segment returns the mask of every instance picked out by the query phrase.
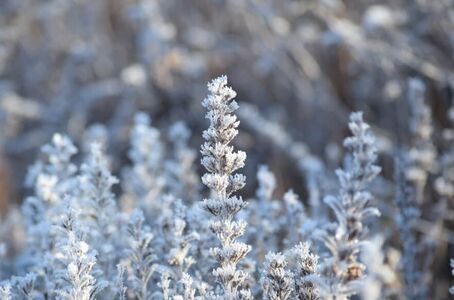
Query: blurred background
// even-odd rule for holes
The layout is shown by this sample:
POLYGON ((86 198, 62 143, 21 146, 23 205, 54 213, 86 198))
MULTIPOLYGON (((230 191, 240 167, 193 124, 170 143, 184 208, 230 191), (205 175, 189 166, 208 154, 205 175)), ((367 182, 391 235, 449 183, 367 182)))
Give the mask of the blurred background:
MULTIPOLYGON (((447 112, 452 105, 454 77, 454 0, 395 0, 385 1, 347 0, 84 0, 1 0, 0 8, 0 210, 4 216, 10 207, 19 204, 27 193, 24 184, 27 168, 36 157, 40 147, 49 141, 54 132, 66 133, 80 146, 85 128, 101 123, 107 127, 110 156, 114 157, 114 173, 128 160, 126 155, 133 116, 139 110, 150 114, 153 125, 165 132, 175 121, 184 120, 194 134, 190 142, 196 150, 200 147, 202 130, 208 126, 201 103, 206 94, 206 81, 225 73, 232 87, 238 92, 240 133, 234 144, 249 154, 246 169, 249 181, 243 195, 252 196, 256 188, 255 175, 258 165, 266 163, 278 178, 278 195, 291 187, 307 201, 308 171, 321 170, 320 184, 336 180, 333 171, 342 164, 342 140, 348 134, 347 122, 350 111, 362 110, 378 138, 383 176, 377 189, 379 203, 391 219, 394 193, 393 188, 385 188, 393 178, 393 160, 395 149, 413 146, 410 118, 413 103, 408 100, 408 79, 419 78, 425 86, 425 102, 429 106, 433 133, 431 138, 439 154, 449 147, 441 132, 451 126, 447 112)), ((433 266, 443 290, 450 276, 448 257, 452 256, 452 213, 444 219, 436 259, 433 266)), ((438 196, 430 182, 438 175, 435 167, 431 172, 426 195, 428 203, 436 203, 438 196)), ((423 212, 428 226, 440 216, 429 210, 423 212)), ((382 226, 386 232, 394 232, 385 214, 382 226)), ((336 188, 326 183, 322 194, 336 188)))

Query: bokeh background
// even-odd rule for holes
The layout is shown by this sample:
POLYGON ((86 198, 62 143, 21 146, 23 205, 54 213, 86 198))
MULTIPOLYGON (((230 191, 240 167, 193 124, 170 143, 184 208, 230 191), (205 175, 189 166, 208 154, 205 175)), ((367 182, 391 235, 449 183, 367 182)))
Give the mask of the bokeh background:
MULTIPOLYGON (((239 96, 241 127, 235 145, 249 154, 246 169, 248 184, 243 192, 246 197, 253 195, 256 187, 255 175, 258 165, 267 163, 278 178, 278 195, 291 187, 307 201, 307 170, 323 170, 320 183, 324 192, 334 189, 328 182, 335 182, 334 170, 342 164, 342 140, 348 134, 347 122, 350 111, 362 110, 378 138, 383 176, 377 189, 377 197, 384 215, 381 226, 390 235, 389 244, 394 244, 392 219, 394 190, 386 187, 393 178, 393 158, 396 149, 412 146, 410 119, 413 104, 408 99, 408 79, 419 78, 426 87, 425 100, 431 109, 433 132, 432 139, 439 154, 449 147, 442 130, 451 126, 447 112, 453 102, 454 66, 454 0, 392 0, 388 1, 344 0, 52 0, 1 0, 0 7, 0 209, 4 217, 11 207, 18 206, 28 191, 23 187, 27 168, 36 157, 39 149, 56 132, 66 133, 78 144, 82 143, 84 130, 100 122, 108 129, 109 154, 114 157, 114 174, 127 159, 126 153, 133 116, 139 110, 150 114, 153 125, 165 132, 174 121, 184 120, 192 131, 191 145, 197 149, 201 142, 201 132, 207 126, 201 102, 206 93, 206 81, 225 73, 239 96)), ((450 273, 448 259, 452 254, 454 212, 448 208, 437 236, 436 258, 431 269, 435 275, 434 298, 443 299, 442 292, 449 284, 450 273)), ((430 209, 439 197, 430 183, 438 176, 435 167, 427 185, 427 211, 423 211, 421 233, 427 235, 432 223, 440 221, 440 215, 430 209)))

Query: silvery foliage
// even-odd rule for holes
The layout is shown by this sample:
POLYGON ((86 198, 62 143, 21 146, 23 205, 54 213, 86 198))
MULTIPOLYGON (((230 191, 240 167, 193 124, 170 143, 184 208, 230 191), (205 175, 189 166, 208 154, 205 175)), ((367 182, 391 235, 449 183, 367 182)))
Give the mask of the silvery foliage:
POLYGON ((234 150, 230 143, 237 134, 239 122, 234 114, 238 106, 233 98, 237 95, 227 84, 227 78, 222 76, 208 83, 209 95, 203 102, 210 124, 203 134, 205 141, 201 148, 202 164, 207 170, 201 181, 209 188, 210 194, 200 205, 198 188, 193 163, 196 154, 188 145, 190 131, 180 122, 171 127, 168 139, 161 137, 159 130, 151 126, 150 118, 143 113, 136 114, 131 132, 129 156, 131 165, 121 170, 122 183, 112 174, 105 131, 99 126, 89 129, 84 136, 81 156, 69 137, 57 133, 50 143, 43 147, 42 156, 30 170, 27 183, 34 193, 24 201, 22 209, 26 223, 27 244, 14 265, 20 275, 0 284, 3 299, 22 297, 29 299, 153 299, 249 299, 263 297, 267 299, 322 299, 335 292, 339 298, 356 292, 349 277, 353 271, 364 271, 357 259, 360 244, 364 237, 363 219, 376 211, 367 205, 372 196, 366 191, 367 184, 379 171, 374 164, 375 154, 372 136, 360 113, 352 113, 350 125, 353 135, 345 140, 345 145, 352 150, 352 160, 345 170, 337 172, 342 185, 338 197, 327 198, 336 215, 336 228, 327 228, 322 235, 332 254, 320 258, 310 250, 311 246, 306 240, 310 239, 315 228, 323 223, 310 217, 298 195, 290 189, 283 195, 274 195, 278 180, 267 166, 258 167, 258 188, 249 205, 240 197, 233 194, 245 185, 245 177, 235 172, 245 165, 245 152, 234 150), (117 183, 124 187, 119 196, 115 193, 117 183), (246 219, 250 225, 246 233, 246 219))
POLYGON ((234 99, 237 93, 227 86, 227 76, 221 76, 208 83, 209 96, 203 100, 202 105, 208 110, 206 117, 210 122, 209 128, 203 132, 204 143, 201 148, 202 158, 202 164, 208 172, 203 175, 202 181, 212 192, 211 197, 202 201, 203 208, 214 216, 209 226, 219 240, 220 246, 213 248, 211 252, 219 265, 213 272, 222 289, 222 293, 215 296, 227 299, 247 299, 252 297, 250 291, 243 286, 248 274, 237 268, 237 264, 249 253, 252 247, 237 240, 244 233, 247 223, 241 220, 235 220, 235 216, 246 204, 241 197, 234 196, 233 193, 245 186, 245 175, 233 173, 244 166, 246 155, 243 151, 235 151, 229 144, 237 134, 239 122, 233 113, 238 109, 238 105, 234 99))
MULTIPOLYGON (((271 164, 271 169, 279 167, 277 193, 296 175, 299 161, 308 162, 307 148, 322 156, 325 136, 337 139, 343 128, 341 120, 351 107, 364 107, 379 128, 379 141, 387 138, 390 145, 400 136, 394 125, 397 120, 403 124, 409 120, 404 112, 398 110, 391 112, 405 91, 406 76, 410 73, 423 78, 431 97, 427 103, 433 106, 434 143, 438 142, 437 127, 444 124, 443 110, 447 104, 445 96, 452 93, 452 71, 454 40, 452 33, 452 0, 436 1, 229 1, 185 1, 185 6, 179 1, 114 1, 102 0, 88 1, 62 1, 0 0, 1 37, 0 48, 0 121, 3 125, 2 150, 11 160, 15 178, 21 178, 21 168, 33 149, 46 142, 57 129, 65 128, 78 144, 84 127, 88 122, 104 120, 109 131, 109 143, 115 174, 122 178, 122 184, 135 178, 117 173, 123 162, 117 155, 123 150, 132 112, 143 108, 159 114, 163 107, 174 117, 187 117, 190 95, 200 92, 198 84, 215 69, 229 69, 239 75, 238 86, 249 103, 268 124, 278 125, 282 130, 274 130, 245 110, 238 112, 243 124, 252 124, 244 136, 248 146, 248 134, 254 134, 254 150, 249 154, 255 159, 269 151, 295 163, 291 166, 271 164), (304 140, 308 147, 295 147, 304 140)), ((7 244, 7 255, 1 258, 1 281, 14 271, 15 260, 9 258, 17 249, 9 243, 17 233, 9 224, 27 223, 25 237, 38 243, 24 245, 25 252, 38 252, 52 244, 51 221, 45 217, 59 210, 35 194, 29 204, 32 213, 16 222, 1 219, 2 244, 7 244), (35 221, 49 226, 28 226, 35 221)), ((255 199, 248 199, 249 206, 238 213, 248 221, 247 243, 254 246, 248 257, 257 262, 258 269, 268 250, 285 253, 279 233, 281 227, 268 219, 255 221, 255 199), (254 243, 253 232, 259 233, 262 224, 274 232, 259 246, 254 243)), ((448 150, 440 161, 442 173, 427 177, 425 194, 431 200, 452 202, 452 155, 448 150), (433 194, 431 182, 436 177, 437 191, 443 200, 433 194)), ((197 210, 189 207, 187 227, 197 227, 200 237, 195 246, 202 255, 195 260, 204 262, 194 268, 204 274, 212 267, 205 252, 214 244, 204 230, 205 225, 197 210)), ((383 197, 381 225, 386 225, 383 254, 398 257, 401 247, 390 220, 394 219, 395 207, 386 210, 393 196, 383 197)), ((427 222, 445 220, 437 237, 443 241, 440 248, 446 248, 446 240, 453 245, 451 203, 443 216, 427 216, 428 209, 421 210, 424 215, 416 224, 425 236, 427 222)), ((328 162, 315 177, 304 175, 312 195, 332 193, 330 166, 337 165, 337 160, 326 157, 328 162)), ((430 285, 432 293, 447 285, 446 270, 449 254, 444 252, 430 270, 437 277, 430 285)), ((302 186, 293 186, 312 213, 313 204, 321 212, 310 214, 321 227, 329 218, 323 203, 306 199, 302 186)), ((391 194, 395 185, 388 170, 377 185, 380 192, 391 194)), ((21 253, 17 274, 27 274, 35 256, 21 253)), ((270 215, 283 216, 282 195, 275 195, 270 206, 275 208, 270 215)), ((155 235, 154 242, 162 246, 159 233, 154 230, 156 222, 148 217, 149 211, 145 211, 146 221, 155 235)), ((121 193, 121 205, 127 215, 136 205, 136 198, 125 204, 121 193)), ((200 129, 203 118, 194 118, 190 109, 190 125, 200 129)), ((41 263, 52 265, 47 256, 35 255, 41 263)), ((42 278, 38 273, 36 284, 41 290, 42 278)), ((43 189, 53 185, 52 181, 44 180, 43 189)), ((383 163, 392 161, 384 150, 383 163)), ((399 276, 396 283, 401 286, 403 276, 399 276)), ((79 148, 84 155, 90 148, 79 148)), ((425 208, 431 206, 432 201, 425 201, 425 208)), ((388 285, 386 291, 396 291, 388 285)), ((115 193, 123 191, 117 186, 115 193)))
POLYGON ((339 179, 340 187, 338 196, 327 196, 324 200, 326 204, 330 206, 336 216, 336 222, 324 230, 317 233, 317 237, 323 241, 330 254, 329 258, 324 260, 323 269, 324 282, 321 291, 325 298, 345 299, 349 296, 357 293, 361 280, 364 276, 365 266, 358 259, 361 245, 364 241, 367 230, 363 222, 369 217, 381 215, 378 209, 371 205, 372 195, 367 189, 368 184, 379 174, 380 168, 374 164, 377 158, 374 137, 371 132, 369 125, 365 123, 361 111, 350 114, 350 120, 349 127, 353 135, 344 140, 344 146, 351 152, 351 160, 344 169, 338 169, 336 173, 339 179))

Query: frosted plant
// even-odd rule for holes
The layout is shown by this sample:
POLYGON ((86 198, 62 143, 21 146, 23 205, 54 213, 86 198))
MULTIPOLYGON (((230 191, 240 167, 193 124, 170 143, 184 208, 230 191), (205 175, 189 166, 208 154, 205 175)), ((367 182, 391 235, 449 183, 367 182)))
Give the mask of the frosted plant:
POLYGON ((416 190, 417 203, 422 203, 424 199, 424 190, 429 172, 434 170, 436 163, 436 150, 432 142, 432 137, 433 129, 431 111, 430 107, 425 102, 425 87, 423 82, 418 79, 411 79, 408 84, 408 98, 411 110, 410 129, 412 136, 412 148, 408 151, 406 176, 408 181, 412 183, 416 190))
POLYGON ((108 282, 97 278, 100 276, 99 271, 95 269, 97 253, 83 240, 84 233, 77 223, 78 217, 68 202, 68 207, 59 226, 62 236, 57 241, 58 252, 56 256, 63 265, 63 269, 58 272, 59 278, 56 293, 58 299, 77 300, 89 300, 94 299, 98 293, 108 286, 108 282))
POLYGON ((87 218, 87 223, 90 227, 90 241, 99 254, 99 263, 108 277, 115 272, 116 256, 116 247, 118 243, 114 234, 118 231, 117 216, 118 213, 114 196, 111 190, 113 185, 119 183, 118 179, 111 174, 109 170, 107 160, 103 152, 100 144, 93 143, 85 163, 81 167, 81 172, 79 179, 81 189, 80 196, 82 203, 83 217, 87 218))
POLYGON ((149 299, 151 292, 149 289, 150 279, 156 268, 154 263, 156 259, 151 243, 153 236, 148 226, 144 224, 145 220, 142 210, 134 210, 131 215, 127 230, 130 236, 130 248, 129 252, 130 270, 130 279, 132 283, 132 291, 138 299, 143 300, 149 299))
POLYGON ((263 289, 264 299, 269 300, 283 300, 290 299, 293 292, 293 273, 287 270, 287 262, 285 256, 279 253, 273 253, 271 252, 266 255, 264 269, 262 273, 262 278, 261 280, 263 289))
POLYGON ((173 146, 172 159, 166 161, 166 171, 169 175, 166 179, 166 184, 169 188, 169 190, 175 197, 183 199, 186 203, 194 202, 199 197, 198 193, 199 187, 199 177, 194 169, 194 162, 197 156, 195 151, 188 146, 188 141, 191 136, 191 132, 184 122, 179 121, 171 126, 169 133, 169 138, 173 146))
POLYGON ((294 285, 295 286, 294 297, 300 300, 314 300, 319 299, 317 286, 319 282, 319 279, 317 274, 318 260, 318 256, 310 252, 310 245, 307 243, 299 243, 291 249, 289 255, 293 263, 294 285))
POLYGON ((133 128, 131 134, 130 142, 131 146, 128 155, 133 164, 132 168, 127 171, 124 175, 124 188, 129 198, 135 198, 139 206, 145 213, 150 214, 157 205, 156 200, 163 188, 165 183, 162 174, 162 162, 164 155, 164 151, 162 143, 160 139, 160 133, 158 129, 150 126, 150 118, 145 113, 141 112, 135 115, 133 128))
POLYGON ((233 173, 244 166, 246 155, 243 151, 234 152, 233 147, 228 145, 237 134, 239 122, 234 114, 239 105, 233 100, 237 93, 227 86, 227 76, 221 76, 208 83, 209 96, 203 100, 202 104, 208 111, 206 117, 210 122, 209 128, 203 132, 204 143, 201 148, 202 157, 202 163, 208 172, 203 175, 202 181, 211 191, 211 197, 203 201, 203 208, 212 214, 213 218, 210 227, 220 242, 220 246, 212 249, 212 254, 219 265, 213 272, 222 289, 224 299, 237 299, 250 298, 250 292, 242 287, 248 275, 243 271, 237 269, 238 262, 247 255, 251 247, 237 240, 244 233, 247 223, 243 221, 235 221, 235 216, 246 204, 241 197, 234 196, 233 193, 245 186, 245 176, 233 173))
POLYGON ((349 127, 353 135, 344 140, 344 146, 351 151, 352 161, 344 170, 340 169, 336 171, 340 184, 340 190, 338 196, 327 196, 324 201, 332 208, 337 222, 324 231, 318 232, 317 236, 323 241, 332 256, 324 261, 324 277, 329 287, 324 292, 338 299, 345 299, 349 296, 358 292, 357 284, 364 276, 365 267, 358 259, 361 243, 365 238, 366 228, 362 222, 369 217, 381 215, 378 209, 370 205, 373 196, 367 191, 367 185, 380 173, 380 168, 374 164, 377 157, 374 138, 367 124, 363 120, 362 112, 351 113, 349 127))

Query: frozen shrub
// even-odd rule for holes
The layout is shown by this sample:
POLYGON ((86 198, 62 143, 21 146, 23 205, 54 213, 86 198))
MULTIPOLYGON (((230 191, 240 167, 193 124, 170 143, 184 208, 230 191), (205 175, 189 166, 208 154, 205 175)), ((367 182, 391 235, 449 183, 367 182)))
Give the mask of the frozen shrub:
POLYGON ((213 215, 213 220, 209 226, 220 242, 220 247, 212 248, 212 253, 219 265, 213 272, 222 287, 224 297, 231 299, 250 298, 250 292, 242 288, 247 276, 245 272, 237 269, 238 262, 247 255, 251 247, 237 240, 244 233, 247 223, 243 221, 235 221, 235 216, 246 204, 241 197, 234 196, 233 193, 245 186, 245 175, 233 173, 244 166, 246 155, 243 151, 234 152, 233 147, 228 145, 237 134, 239 122, 234 114, 239 105, 234 100, 236 93, 227 84, 227 76, 222 76, 215 79, 208 84, 210 94, 201 102, 208 111, 206 117, 210 122, 209 128, 202 133, 205 141, 201 148, 202 163, 208 172, 202 178, 202 182, 212 190, 212 197, 203 201, 203 208, 213 215))
POLYGON ((364 122, 362 112, 351 113, 349 127, 353 135, 344 140, 344 146, 351 151, 351 161, 347 167, 336 171, 340 184, 339 196, 326 196, 325 201, 332 209, 336 218, 336 223, 326 229, 318 233, 318 237, 323 241, 332 256, 324 261, 323 272, 327 287, 323 292, 334 298, 345 298, 358 292, 358 282, 364 277, 365 267, 358 259, 361 243, 365 238, 366 229, 364 223, 367 218, 380 215, 378 209, 371 205, 372 196, 367 189, 368 184, 379 174, 380 168, 374 164, 377 157, 374 137, 370 131, 369 125, 364 122))
MULTIPOLYGON (((188 126, 179 121, 174 124, 153 122, 145 112, 136 113, 131 130, 94 125, 73 141, 65 135, 57 134, 43 147, 37 162, 30 168, 27 183, 29 190, 22 205, 22 220, 13 212, 6 218, 0 217, 0 280, 0 299, 53 299, 84 300, 98 299, 185 300, 215 300, 269 299, 278 300, 362 299, 426 299, 439 292, 438 286, 447 287, 446 281, 438 283, 431 279, 430 263, 435 252, 425 243, 434 228, 440 231, 435 238, 449 242, 454 240, 445 225, 452 221, 451 202, 451 146, 439 160, 432 135, 436 127, 430 120, 430 111, 424 103, 419 85, 411 83, 413 110, 412 137, 399 155, 394 179, 389 174, 389 159, 395 156, 395 147, 379 132, 377 143, 369 125, 364 122, 362 113, 351 113, 349 125, 351 136, 344 139, 346 153, 343 168, 333 172, 329 168, 339 162, 340 151, 327 149, 327 163, 310 153, 307 147, 274 121, 247 110, 241 114, 252 131, 266 138, 271 152, 277 149, 279 156, 271 160, 273 169, 261 164, 257 171, 257 190, 245 189, 246 177, 237 171, 245 166, 246 153, 235 150, 232 144, 238 132, 236 92, 227 85, 227 77, 221 76, 208 83, 209 94, 202 102, 210 126, 202 134, 201 164, 207 172, 201 177, 197 174, 196 153, 191 147, 193 140, 188 126), (130 133, 130 148, 119 154, 113 147, 116 133, 130 133), (299 171, 296 184, 287 181, 280 164, 287 160, 299 171), (377 147, 385 164, 383 175, 373 182, 381 170, 377 165, 377 147), (433 211, 429 198, 440 203, 441 212, 433 211), (208 189, 204 200, 198 185, 200 180, 208 189), (24 237, 23 243, 9 244, 17 236, 24 237), (373 224, 368 221, 382 213, 383 217, 373 224), (432 197, 432 182, 440 198, 432 197), (375 208, 372 193, 381 199, 375 208), (435 162, 440 162, 441 172, 436 174, 435 162), (246 202, 239 194, 240 190, 249 197, 246 202), (326 206, 320 202, 323 195, 326 206), (169 130, 159 130, 158 125, 169 130)), ((251 132, 246 131, 237 141, 242 147, 255 146, 251 132)), ((253 164, 262 163, 260 155, 253 155, 253 164)), ((284 30, 283 23, 272 25, 284 30)))

